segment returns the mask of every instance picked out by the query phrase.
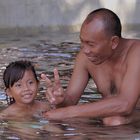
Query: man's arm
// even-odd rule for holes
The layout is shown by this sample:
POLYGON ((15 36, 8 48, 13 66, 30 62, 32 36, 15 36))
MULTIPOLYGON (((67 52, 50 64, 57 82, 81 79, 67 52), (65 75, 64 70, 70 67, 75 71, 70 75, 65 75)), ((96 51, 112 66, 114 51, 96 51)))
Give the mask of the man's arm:
POLYGON ((66 106, 71 105, 73 105, 77 104, 87 85, 89 78, 89 73, 87 69, 87 60, 85 56, 81 51, 77 56, 76 59, 73 72, 69 83, 67 88, 65 92, 65 99, 64 103, 66 106))
POLYGON ((52 112, 47 112, 46 115, 47 118, 56 119, 68 118, 77 117, 106 117, 118 115, 126 116, 131 114, 138 100, 140 92, 140 88, 139 84, 140 78, 140 71, 139 54, 140 50, 134 49, 133 49, 129 55, 128 53, 127 60, 127 69, 122 81, 121 88, 120 86, 119 92, 117 95, 109 98, 106 98, 94 103, 90 103, 81 105, 72 106, 51 111, 52 112))

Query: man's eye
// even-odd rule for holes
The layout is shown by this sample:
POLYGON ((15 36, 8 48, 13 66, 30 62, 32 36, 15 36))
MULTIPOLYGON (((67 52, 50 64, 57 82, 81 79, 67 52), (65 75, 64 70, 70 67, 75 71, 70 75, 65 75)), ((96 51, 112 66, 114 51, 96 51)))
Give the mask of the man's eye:
POLYGON ((93 47, 93 45, 89 44, 90 47, 93 47))
POLYGON ((88 44, 90 47, 94 47, 96 45, 92 44, 88 43, 88 44))

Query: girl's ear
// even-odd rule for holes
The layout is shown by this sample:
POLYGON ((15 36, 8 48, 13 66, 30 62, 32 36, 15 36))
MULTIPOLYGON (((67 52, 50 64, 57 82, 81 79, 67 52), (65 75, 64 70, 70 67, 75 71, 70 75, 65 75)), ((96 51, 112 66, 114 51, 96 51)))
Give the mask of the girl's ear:
POLYGON ((112 44, 112 48, 113 50, 116 49, 117 45, 118 47, 119 41, 119 37, 118 36, 114 36, 111 38, 112 44))
POLYGON ((7 89, 6 90, 6 94, 10 97, 12 97, 12 95, 9 88, 7 89))

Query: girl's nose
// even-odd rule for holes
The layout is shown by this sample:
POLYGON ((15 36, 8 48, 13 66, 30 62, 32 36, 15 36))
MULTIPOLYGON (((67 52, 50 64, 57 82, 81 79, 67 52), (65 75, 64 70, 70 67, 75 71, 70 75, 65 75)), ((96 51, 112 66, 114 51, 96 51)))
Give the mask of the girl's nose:
POLYGON ((23 89, 24 90, 28 90, 29 88, 30 87, 26 84, 24 84, 23 89))

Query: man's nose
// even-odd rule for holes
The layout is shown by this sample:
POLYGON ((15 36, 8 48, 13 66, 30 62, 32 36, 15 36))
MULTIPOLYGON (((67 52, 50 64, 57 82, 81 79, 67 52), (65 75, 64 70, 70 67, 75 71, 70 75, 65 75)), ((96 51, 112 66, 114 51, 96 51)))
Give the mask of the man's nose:
POLYGON ((90 47, 89 49, 88 45, 83 45, 83 49, 85 54, 89 54, 90 52, 90 47))

